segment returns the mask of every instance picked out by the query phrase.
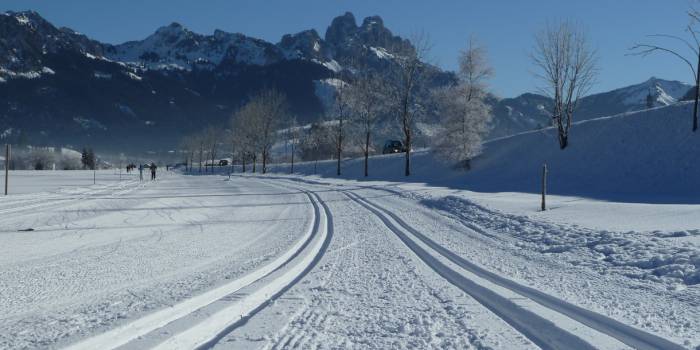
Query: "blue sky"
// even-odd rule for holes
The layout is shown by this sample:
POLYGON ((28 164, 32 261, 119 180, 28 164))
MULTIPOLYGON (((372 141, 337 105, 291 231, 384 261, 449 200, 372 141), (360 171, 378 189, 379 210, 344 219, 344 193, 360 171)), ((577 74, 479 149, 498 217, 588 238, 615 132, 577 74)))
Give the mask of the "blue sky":
POLYGON ((494 92, 506 98, 526 92, 536 92, 539 83, 534 76, 530 56, 534 34, 549 21, 571 19, 579 22, 586 28, 599 57, 600 75, 592 92, 605 91, 643 81, 652 76, 689 82, 693 78, 688 68, 672 57, 661 55, 645 58, 626 56, 629 47, 653 33, 682 34, 688 20, 685 13, 692 0, 489 0, 447 0, 441 1, 387 0, 383 1, 359 0, 350 1, 332 0, 201 0, 197 1, 175 0, 115 0, 107 1, 85 0, 1 0, 0 10, 35 10, 58 26, 67 26, 98 40, 113 43, 145 38, 159 27, 176 21, 196 32, 211 33, 215 29, 237 32, 275 42, 284 34, 314 28, 323 35, 332 18, 347 11, 353 12, 359 22, 368 15, 380 15, 389 29, 402 36, 423 30, 429 35, 433 45, 431 55, 433 62, 446 69, 455 69, 457 54, 464 46, 470 35, 475 35, 488 49, 496 74, 491 83, 494 92))

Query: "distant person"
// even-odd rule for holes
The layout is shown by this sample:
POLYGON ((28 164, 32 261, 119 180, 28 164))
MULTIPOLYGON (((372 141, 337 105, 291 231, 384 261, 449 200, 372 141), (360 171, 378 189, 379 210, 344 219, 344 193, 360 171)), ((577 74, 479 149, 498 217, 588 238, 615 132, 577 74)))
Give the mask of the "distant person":
POLYGON ((151 180, 155 180, 156 178, 156 173, 157 165, 156 167, 155 163, 151 163, 150 167, 151 173, 151 180))
POLYGON ((143 181, 143 172, 144 168, 143 164, 139 164, 139 169, 140 181, 143 181))

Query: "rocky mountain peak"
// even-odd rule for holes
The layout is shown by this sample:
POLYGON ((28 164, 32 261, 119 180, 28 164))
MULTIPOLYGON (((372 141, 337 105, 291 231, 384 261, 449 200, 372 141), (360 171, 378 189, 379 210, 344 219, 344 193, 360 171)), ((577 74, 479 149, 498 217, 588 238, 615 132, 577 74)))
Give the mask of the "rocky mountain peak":
POLYGON ((330 43, 337 44, 343 43, 347 38, 352 36, 356 33, 358 29, 354 15, 350 12, 346 12, 344 15, 336 17, 332 20, 331 24, 327 29, 325 36, 325 40, 330 43))
POLYGON ((323 59, 325 56, 325 46, 323 41, 316 30, 312 29, 293 34, 288 34, 284 35, 278 45, 285 53, 286 58, 310 58, 323 59))
POLYGON ((379 16, 369 16, 364 19, 361 28, 366 31, 373 30, 377 28, 383 29, 384 27, 383 19, 379 16))

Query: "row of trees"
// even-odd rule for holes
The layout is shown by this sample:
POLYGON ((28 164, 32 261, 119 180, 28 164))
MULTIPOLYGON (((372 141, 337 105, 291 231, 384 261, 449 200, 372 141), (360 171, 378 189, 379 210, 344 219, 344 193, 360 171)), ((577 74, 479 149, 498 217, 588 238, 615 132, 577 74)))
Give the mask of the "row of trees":
POLYGON ((394 53, 397 64, 389 73, 362 67, 353 74, 328 80, 334 87, 333 100, 325 115, 309 126, 301 127, 291 113, 285 95, 274 89, 266 89, 254 96, 232 116, 229 130, 225 132, 218 128, 210 127, 183 140, 182 145, 188 170, 192 171, 194 164, 198 164, 198 172, 208 172, 207 165, 214 166, 222 148, 228 147, 227 155, 245 171, 251 166, 253 172, 260 161, 262 174, 268 171, 273 144, 284 140, 285 152, 292 157, 285 157, 293 171, 295 154, 300 154, 303 159, 316 161, 322 158, 337 159, 336 174, 341 175, 341 163, 350 146, 364 157, 364 175, 369 176, 369 157, 375 150, 375 139, 380 119, 400 131, 405 149, 405 176, 411 173, 410 159, 418 120, 432 110, 441 116, 434 149, 451 162, 468 165, 468 160, 479 152, 482 136, 487 130, 491 114, 485 99, 487 95, 486 81, 492 74, 484 48, 472 41, 461 55, 459 79, 453 85, 427 93, 422 88, 429 78, 430 68, 424 63, 429 45, 422 36, 413 40, 415 47, 394 53), (391 115, 397 123, 392 123, 391 115))
MULTIPOLYGON (((369 157, 375 149, 374 145, 378 124, 389 125, 400 132, 405 150, 405 176, 411 175, 411 155, 419 122, 424 116, 432 114, 439 119, 430 143, 433 150, 440 158, 464 168, 469 168, 471 159, 480 153, 483 138, 488 131, 492 115, 487 99, 489 95, 488 81, 494 75, 484 47, 472 39, 459 57, 459 69, 453 82, 439 88, 431 89, 431 73, 437 71, 426 62, 430 45, 424 35, 412 37, 411 45, 400 45, 391 52, 392 62, 381 69, 374 69, 355 63, 352 72, 344 71, 327 81, 335 86, 333 100, 322 119, 308 126, 299 126, 289 107, 286 97, 276 89, 265 89, 254 96, 233 115, 226 131, 216 127, 209 127, 184 139, 182 145, 188 171, 192 171, 196 163, 199 172, 213 171, 217 158, 224 154, 245 171, 250 167, 254 173, 259 162, 262 174, 268 172, 274 144, 283 140, 285 147, 285 160, 290 162, 290 171, 294 171, 295 154, 299 154, 303 159, 316 161, 324 157, 337 159, 336 174, 341 175, 341 163, 347 152, 348 144, 356 147, 364 158, 364 175, 369 176, 369 157)), ((532 59, 540 71, 538 75, 544 83, 541 91, 553 99, 552 122, 557 130, 559 144, 562 149, 566 148, 575 110, 579 100, 592 85, 597 72, 595 54, 581 29, 569 21, 548 27, 537 35, 532 59)))
POLYGON ((13 147, 12 155, 9 166, 11 170, 49 170, 53 169, 66 170, 77 170, 83 168, 80 158, 73 154, 66 154, 49 147, 13 147))

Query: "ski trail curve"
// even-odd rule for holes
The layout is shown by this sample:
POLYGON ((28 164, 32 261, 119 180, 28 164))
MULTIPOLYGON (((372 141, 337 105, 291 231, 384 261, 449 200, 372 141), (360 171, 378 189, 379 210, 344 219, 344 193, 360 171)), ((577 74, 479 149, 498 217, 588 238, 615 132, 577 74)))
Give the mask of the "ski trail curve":
MULTIPOLYGON (((297 258, 314 240, 319 234, 320 222, 326 222, 325 215, 321 217, 319 207, 312 195, 305 193, 311 202, 313 220, 305 235, 291 248, 268 264, 224 285, 169 307, 145 316, 96 336, 88 338, 66 347, 66 349, 76 350, 101 349, 114 349, 157 330, 172 322, 192 314, 198 310, 224 298, 271 275, 289 265, 299 266, 301 264, 294 262, 297 258)), ((257 299, 251 300, 254 294, 249 295, 247 306, 251 306, 251 301, 258 305, 266 302, 258 297, 269 293, 269 285, 275 285, 281 283, 280 279, 286 275, 273 280, 259 290, 265 290, 259 293, 254 293, 257 299)), ((177 334, 172 338, 165 341, 176 341, 171 339, 184 340, 173 344, 189 344, 190 346, 178 347, 191 349, 199 346, 192 346, 194 338, 188 338, 189 342, 183 341, 187 338, 181 334, 177 334)), ((225 318, 229 319, 227 325, 231 323, 229 318, 224 312, 219 312, 204 321, 214 321, 213 317, 220 322, 225 318)), ((198 343, 205 343, 218 333, 213 331, 207 338, 202 334, 197 334, 198 343)), ((199 330, 203 325, 197 324, 192 327, 186 335, 191 335, 195 330, 199 330)), ((325 237, 326 233, 325 227, 320 233, 325 237)), ((239 320, 243 316, 237 316, 234 320, 239 320)), ((302 259, 307 260, 308 254, 302 259)))
MULTIPOLYGON (((289 268, 246 296, 237 302, 215 313, 203 321, 157 345, 154 349, 166 349, 170 350, 185 349, 207 349, 212 347, 231 332, 268 305, 270 301, 278 298, 307 275, 314 268, 324 255, 332 239, 332 217, 329 209, 317 194, 304 191, 311 201, 317 218, 314 223, 314 236, 309 238, 306 245, 310 246, 309 251, 300 258, 291 260, 284 266, 289 268)), ((304 248, 297 253, 301 254, 304 248)))

